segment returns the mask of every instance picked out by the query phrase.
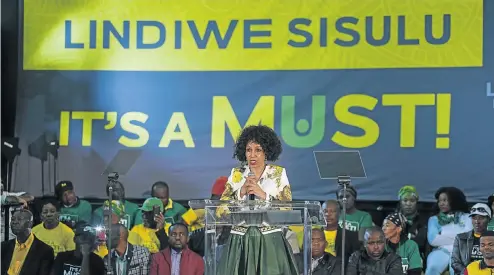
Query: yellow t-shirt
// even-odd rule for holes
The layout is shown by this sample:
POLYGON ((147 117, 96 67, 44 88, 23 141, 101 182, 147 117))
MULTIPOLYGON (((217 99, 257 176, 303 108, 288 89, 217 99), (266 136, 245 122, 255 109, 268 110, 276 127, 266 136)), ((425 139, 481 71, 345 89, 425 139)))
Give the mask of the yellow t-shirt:
POLYGON ((34 235, 32 234, 31 233, 25 243, 21 244, 17 241, 16 242, 12 257, 8 271, 7 275, 18 275, 22 268, 26 257, 29 251, 34 240, 34 235))
POLYGON ((326 230, 324 231, 327 244, 326 249, 325 247, 325 252, 327 252, 333 255, 334 256, 336 256, 335 241, 336 243, 337 230, 327 231, 326 230))
POLYGON ((465 274, 470 275, 490 275, 494 273, 494 268, 486 266, 486 264, 481 260, 479 261, 475 261, 471 263, 466 267, 466 271, 465 274))
MULTIPOLYGON (((132 240, 132 241, 141 243, 140 244, 140 245, 146 247, 150 252, 151 253, 155 253, 159 252, 160 246, 160 242, 157 236, 156 235, 156 229, 148 228, 144 227, 143 223, 138 225, 134 226, 131 231, 132 232, 137 233, 139 239, 137 240, 132 240)), ((168 229, 169 231, 170 224, 165 224, 165 231, 168 235, 168 229)), ((131 244, 131 239, 129 234, 129 241, 131 244)))
POLYGON ((58 226, 52 229, 47 229, 41 224, 35 226, 32 230, 32 232, 37 238, 53 248, 55 256, 60 252, 75 250, 74 233, 71 228, 64 224, 59 222, 58 226))

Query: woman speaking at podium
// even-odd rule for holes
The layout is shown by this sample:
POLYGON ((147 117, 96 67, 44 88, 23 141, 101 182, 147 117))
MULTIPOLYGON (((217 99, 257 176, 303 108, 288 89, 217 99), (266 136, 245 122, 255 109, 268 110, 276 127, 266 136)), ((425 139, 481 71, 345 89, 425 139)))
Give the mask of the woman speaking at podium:
MULTIPOLYGON (((260 125, 258 126, 250 126, 244 129, 237 140, 234 151, 234 157, 243 164, 239 167, 233 168, 220 200, 253 200, 270 201, 274 200, 283 201, 291 201, 292 197, 289 182, 284 168, 280 166, 266 163, 268 161, 273 162, 277 160, 282 151, 280 139, 272 129, 266 126, 260 125)), ((228 242, 223 251, 217 274, 242 275, 273 275, 277 274, 290 275, 299 275, 291 248, 284 236, 281 227, 265 226, 260 227, 254 226, 233 226, 228 242)))

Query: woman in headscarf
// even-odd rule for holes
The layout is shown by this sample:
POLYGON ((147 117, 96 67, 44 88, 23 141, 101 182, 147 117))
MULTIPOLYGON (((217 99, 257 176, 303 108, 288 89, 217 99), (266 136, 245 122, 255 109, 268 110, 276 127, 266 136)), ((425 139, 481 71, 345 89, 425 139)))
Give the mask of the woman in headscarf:
MULTIPOLYGON (((241 133, 235 145, 234 157, 241 162, 240 166, 232 169, 223 193, 221 197, 221 201, 238 201, 249 200, 249 196, 257 201, 292 201, 292 196, 290 186, 285 169, 280 166, 266 163, 276 161, 282 152, 281 142, 275 132, 267 126, 259 125, 246 127, 241 133)), ((262 227, 254 226, 233 226, 229 238, 222 254, 217 274, 242 275, 270 275, 275 274, 298 275, 296 263, 290 246, 285 237, 281 228, 267 225, 262 227)), ((223 209, 227 212, 217 211, 218 216, 228 212, 228 209, 223 209)))
POLYGON ((427 256, 427 266, 425 275, 439 275, 449 267, 451 274, 455 274, 450 266, 450 260, 455 238, 457 234, 468 232, 473 229, 472 222, 469 216, 469 207, 463 192, 455 187, 442 187, 434 194, 437 201, 435 215, 429 218, 427 236, 429 244, 433 247, 433 251, 427 256))
MULTIPOLYGON (((107 228, 109 224, 121 224, 126 226, 128 221, 127 217, 125 210, 125 205, 121 201, 115 200, 112 201, 112 211, 110 215, 109 210, 109 201, 107 200, 103 202, 102 210, 104 214, 103 219, 103 224, 98 224, 94 225, 96 228, 96 234, 98 246, 94 251, 94 253, 103 258, 108 254, 108 250, 106 244, 107 232, 105 228, 107 228)), ((128 240, 129 243, 135 245, 141 245, 139 236, 134 232, 129 231, 128 240)))
POLYGON ((386 251, 398 254, 402 260, 402 264, 403 274, 414 275, 420 275, 422 272, 422 260, 418 246, 415 241, 408 239, 406 231, 407 221, 406 217, 400 213, 390 213, 385 219, 382 227, 386 240, 386 251))
POLYGON ((405 216, 407 225, 403 232, 407 238, 412 240, 416 242, 419 248, 422 257, 424 257, 427 245, 427 217, 419 215, 418 208, 419 194, 414 186, 408 185, 401 188, 398 193, 399 204, 397 208, 397 211, 405 216))

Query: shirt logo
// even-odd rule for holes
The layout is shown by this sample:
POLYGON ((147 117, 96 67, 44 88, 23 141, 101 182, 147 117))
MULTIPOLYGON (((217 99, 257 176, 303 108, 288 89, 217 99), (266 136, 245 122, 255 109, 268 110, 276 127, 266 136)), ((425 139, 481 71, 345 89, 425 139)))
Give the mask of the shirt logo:
POLYGON ((68 264, 64 264, 63 267, 63 275, 80 275, 81 269, 81 267, 79 266, 72 265, 68 264))
POLYGON ((404 274, 407 274, 408 272, 409 267, 409 263, 408 258, 403 258, 402 256, 402 269, 404 274))
POLYGON ((122 217, 119 223, 123 225, 127 228, 130 229, 129 227, 130 225, 130 217, 127 213, 126 215, 124 215, 123 219, 122 217))
POLYGON ((482 252, 481 253, 480 248, 478 244, 474 244, 473 249, 472 247, 471 258, 475 260, 479 260, 483 259, 482 252))
MULTIPOLYGON (((359 223, 354 221, 347 221, 346 224, 346 230, 353 231, 359 231, 359 223)), ((339 221, 339 225, 342 229, 343 225, 343 221, 339 221)))

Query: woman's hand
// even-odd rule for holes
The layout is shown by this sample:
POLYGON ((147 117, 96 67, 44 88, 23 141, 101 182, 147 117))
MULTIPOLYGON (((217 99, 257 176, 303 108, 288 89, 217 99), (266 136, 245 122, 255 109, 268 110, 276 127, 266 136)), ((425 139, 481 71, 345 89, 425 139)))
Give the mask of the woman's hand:
POLYGON ((246 184, 247 194, 251 195, 252 194, 253 194, 259 198, 265 200, 267 196, 267 193, 263 191, 261 187, 256 183, 248 183, 246 184))
POLYGON ((248 186, 251 184, 256 184, 256 180, 255 176, 247 176, 249 177, 245 177, 245 181, 240 191, 240 198, 241 198, 248 194, 248 186))
POLYGON ((160 215, 156 215, 154 218, 154 220, 156 223, 156 229, 159 230, 164 228, 165 224, 165 219, 163 213, 160 213, 160 215))

